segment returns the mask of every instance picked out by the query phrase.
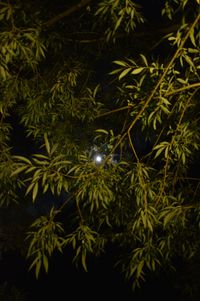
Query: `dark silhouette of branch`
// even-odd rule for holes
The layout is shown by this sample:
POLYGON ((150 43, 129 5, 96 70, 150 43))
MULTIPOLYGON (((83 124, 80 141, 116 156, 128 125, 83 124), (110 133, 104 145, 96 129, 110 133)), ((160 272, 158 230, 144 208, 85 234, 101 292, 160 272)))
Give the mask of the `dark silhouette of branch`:
POLYGON ((42 25, 47 28, 48 27, 52 26, 53 25, 62 19, 69 16, 75 12, 79 10, 89 4, 92 0, 81 0, 79 3, 71 7, 59 14, 49 20, 42 25))
MULTIPOLYGON (((152 46, 152 50, 155 48, 166 38, 167 34, 169 34, 175 32, 180 28, 180 24, 174 24, 170 26, 161 27, 157 29, 144 27, 137 32, 132 32, 131 35, 131 39, 136 38, 134 39, 139 39, 153 36, 158 35, 162 36, 160 40, 156 44, 152 46)), ((106 40, 106 35, 99 32, 96 33, 96 37, 90 37, 92 38, 83 39, 81 36, 79 39, 78 35, 80 34, 80 36, 84 34, 84 32, 80 33, 70 33, 68 34, 69 38, 65 39, 69 42, 73 42, 85 44, 102 42, 106 40)), ((117 39, 124 38, 125 34, 117 34, 116 37, 117 39)), ((90 36, 94 36, 94 33, 88 33, 87 31, 87 36, 92 35, 90 36)))

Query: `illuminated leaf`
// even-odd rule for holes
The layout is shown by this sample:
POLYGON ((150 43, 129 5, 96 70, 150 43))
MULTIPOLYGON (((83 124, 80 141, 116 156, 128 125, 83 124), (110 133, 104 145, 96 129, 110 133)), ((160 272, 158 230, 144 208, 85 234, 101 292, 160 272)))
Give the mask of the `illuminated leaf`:
POLYGON ((51 150, 50 152, 50 146, 47 136, 46 132, 44 135, 45 144, 46 148, 48 154, 50 154, 51 150))
POLYGON ((131 74, 136 75, 142 72, 145 68, 146 67, 141 67, 134 69, 131 73, 131 74))
POLYGON ((34 184, 32 192, 32 198, 33 202, 34 202, 38 193, 38 182, 34 183, 34 184))
POLYGON ((122 71, 120 75, 119 76, 119 80, 120 80, 128 74, 132 69, 131 67, 128 68, 122 71))
POLYGON ((46 255, 44 254, 42 258, 43 258, 43 264, 46 272, 48 272, 48 259, 46 255))
POLYGON ((18 168, 15 170, 15 171, 11 173, 11 177, 16 175, 27 169, 27 166, 22 166, 18 168))

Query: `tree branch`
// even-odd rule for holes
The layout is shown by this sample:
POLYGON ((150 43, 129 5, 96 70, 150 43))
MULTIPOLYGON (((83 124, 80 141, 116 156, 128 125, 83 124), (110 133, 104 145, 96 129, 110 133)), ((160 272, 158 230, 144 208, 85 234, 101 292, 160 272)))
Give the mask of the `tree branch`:
POLYGON ((179 93, 184 91, 185 90, 191 89, 194 88, 199 88, 200 86, 200 82, 198 82, 187 86, 185 86, 176 90, 170 92, 165 95, 166 96, 171 96, 171 95, 179 93))
MULTIPOLYGON (((198 23, 200 19, 200 13, 199 13, 189 29, 178 48, 169 62, 163 73, 152 91, 141 109, 137 114, 126 131, 124 133, 119 139, 113 147, 111 152, 112 154, 115 150, 121 143, 125 138, 131 131, 134 126, 148 106, 152 100, 156 92, 160 86, 169 70, 172 65, 178 56, 180 51, 181 51, 189 36, 191 32, 195 27, 198 23)), ((160 194, 159 197, 160 200, 162 194, 160 194)))
MULTIPOLYGON (((159 44, 163 41, 167 34, 169 34, 176 31, 180 28, 180 24, 174 24, 165 28, 167 27, 160 27, 159 29, 153 28, 149 29, 149 25, 147 29, 147 27, 143 27, 143 29, 138 32, 132 32, 131 35, 131 39, 134 38, 139 39, 148 37, 150 38, 153 36, 158 35, 162 35, 162 37, 156 45, 153 45, 151 49, 152 50, 159 44), (164 33, 164 37, 163 35, 164 33)), ((75 33, 72 33, 68 34, 69 38, 67 38, 68 43, 69 42, 73 42, 85 44, 101 42, 106 40, 106 35, 102 36, 102 33, 100 32, 98 33, 97 31, 95 38, 87 39, 81 39, 76 38, 76 39, 73 38, 74 34, 75 33)), ((122 38, 126 35, 122 34, 118 34, 117 36, 116 34, 116 38, 122 38)), ((83 32, 81 32, 74 35, 78 37, 78 34, 82 35, 86 33, 83 32)), ((87 33, 87 35, 90 34, 95 34, 93 33, 87 33)))
POLYGON ((77 11, 89 4, 92 0, 81 0, 79 3, 69 8, 63 12, 57 15, 49 20, 43 24, 44 28, 45 26, 46 28, 51 26, 59 21, 64 18, 67 17, 77 11))

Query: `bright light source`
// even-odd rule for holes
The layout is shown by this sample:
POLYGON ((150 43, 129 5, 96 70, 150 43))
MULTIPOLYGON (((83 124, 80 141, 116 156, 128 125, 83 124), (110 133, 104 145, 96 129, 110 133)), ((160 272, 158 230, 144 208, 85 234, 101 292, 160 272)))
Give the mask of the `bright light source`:
POLYGON ((94 162, 101 163, 102 159, 102 156, 100 155, 96 155, 94 159, 96 161, 94 162))

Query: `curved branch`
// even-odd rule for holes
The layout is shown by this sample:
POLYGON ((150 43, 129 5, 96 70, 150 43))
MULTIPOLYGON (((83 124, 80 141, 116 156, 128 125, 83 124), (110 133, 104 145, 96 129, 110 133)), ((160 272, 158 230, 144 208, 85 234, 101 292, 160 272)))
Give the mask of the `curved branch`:
POLYGON ((46 28, 51 26, 59 21, 64 18, 67 17, 77 11, 89 4, 92 0, 81 0, 79 3, 69 8, 63 12, 57 15, 49 20, 43 24, 44 28, 45 26, 46 28))

